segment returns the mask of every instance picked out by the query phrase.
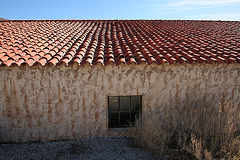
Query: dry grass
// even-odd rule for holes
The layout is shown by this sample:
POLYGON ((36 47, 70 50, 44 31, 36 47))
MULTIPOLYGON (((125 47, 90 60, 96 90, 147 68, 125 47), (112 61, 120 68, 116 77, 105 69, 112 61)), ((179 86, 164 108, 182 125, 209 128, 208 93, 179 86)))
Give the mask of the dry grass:
POLYGON ((240 159, 240 107, 231 101, 228 101, 218 107, 213 106, 205 107, 197 107, 187 106, 181 109, 176 108, 166 109, 159 115, 149 117, 145 117, 145 119, 138 119, 135 126, 133 134, 136 145, 156 153, 164 154, 176 159, 205 159, 209 160, 214 159, 240 159))

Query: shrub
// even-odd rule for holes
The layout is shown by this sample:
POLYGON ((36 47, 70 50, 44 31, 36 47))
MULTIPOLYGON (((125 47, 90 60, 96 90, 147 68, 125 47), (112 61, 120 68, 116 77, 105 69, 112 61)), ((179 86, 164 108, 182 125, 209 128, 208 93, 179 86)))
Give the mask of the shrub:
POLYGON ((198 107, 186 106, 180 109, 177 108, 167 109, 161 112, 161 115, 151 115, 151 117, 144 117, 144 119, 138 118, 133 131, 133 135, 135 144, 147 150, 155 153, 167 155, 172 158, 183 159, 219 159, 223 158, 230 159, 240 159, 240 107, 231 101, 219 105, 219 107, 212 106, 206 107, 198 107))

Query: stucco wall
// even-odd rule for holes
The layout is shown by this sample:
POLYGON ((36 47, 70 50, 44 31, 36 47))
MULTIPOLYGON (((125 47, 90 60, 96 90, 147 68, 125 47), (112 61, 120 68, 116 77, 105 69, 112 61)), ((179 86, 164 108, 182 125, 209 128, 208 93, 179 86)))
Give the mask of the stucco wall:
POLYGON ((240 101, 240 72, 240 66, 236 64, 187 64, 181 65, 177 64, 169 65, 148 65, 112 66, 114 65, 103 66, 99 65, 91 66, 87 64, 83 66, 77 66, 75 63, 72 67, 67 67, 63 65, 55 67, 51 66, 42 67, 38 65, 31 67, 26 66, 20 67, 0 67, 0 141, 7 142, 42 141, 70 139, 77 139, 87 137, 98 137, 125 134, 120 132, 108 131, 107 96, 142 95, 143 114, 143 118, 149 114, 160 113, 163 108, 176 107, 180 108, 185 105, 197 105, 201 107, 205 105, 216 105, 225 100, 232 99, 236 101, 240 101))

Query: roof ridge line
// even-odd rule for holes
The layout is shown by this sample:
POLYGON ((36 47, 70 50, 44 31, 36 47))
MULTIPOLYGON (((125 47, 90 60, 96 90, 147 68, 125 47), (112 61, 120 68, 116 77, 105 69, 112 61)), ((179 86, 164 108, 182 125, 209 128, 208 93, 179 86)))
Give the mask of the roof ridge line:
POLYGON ((91 22, 100 21, 184 21, 201 22, 240 22, 240 21, 234 20, 176 20, 178 19, 174 20, 172 20, 168 19, 170 20, 156 19, 44 19, 46 20, 42 19, 32 19, 13 20, 7 19, 5 20, 0 20, 0 22, 10 22, 8 21, 16 22, 20 22, 37 21, 35 22, 39 21, 41 22, 48 21, 60 21, 58 22, 64 21, 68 22, 69 20, 69 22, 80 21, 93 21, 91 22))

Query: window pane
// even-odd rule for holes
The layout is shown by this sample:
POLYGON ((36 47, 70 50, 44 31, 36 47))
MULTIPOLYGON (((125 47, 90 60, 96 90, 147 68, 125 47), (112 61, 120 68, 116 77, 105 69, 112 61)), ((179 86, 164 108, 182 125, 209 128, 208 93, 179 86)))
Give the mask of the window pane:
POLYGON ((128 112, 121 112, 120 115, 120 125, 123 126, 129 126, 130 118, 130 113, 128 112))
POLYGON ((109 96, 109 110, 112 111, 118 111, 119 109, 119 97, 115 96, 111 96, 110 98, 109 96))
POLYGON ((141 106, 141 96, 131 96, 131 110, 140 110, 141 106))
POLYGON ((121 97, 120 98, 120 110, 123 111, 129 111, 130 107, 130 96, 123 96, 121 97))
POLYGON ((117 113, 109 113, 109 127, 118 127, 119 125, 119 114, 117 113))
POLYGON ((139 114, 139 112, 131 112, 131 122, 130 120, 131 124, 133 124, 134 126, 136 118, 138 118, 139 114))

